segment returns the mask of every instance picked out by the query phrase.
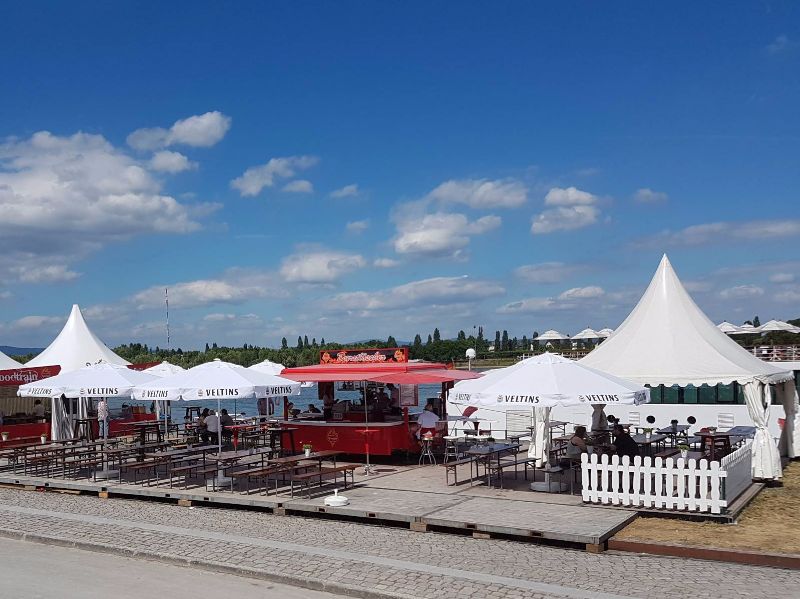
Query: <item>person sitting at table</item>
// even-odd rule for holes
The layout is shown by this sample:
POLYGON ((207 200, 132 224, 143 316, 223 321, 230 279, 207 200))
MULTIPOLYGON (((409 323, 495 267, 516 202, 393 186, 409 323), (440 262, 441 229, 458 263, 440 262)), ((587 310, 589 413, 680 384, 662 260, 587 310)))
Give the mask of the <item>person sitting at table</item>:
POLYGON ((628 455, 632 459, 639 455, 639 448, 637 444, 623 426, 616 424, 613 429, 614 433, 614 441, 612 447, 616 454, 621 457, 628 455))
POLYGON ((208 437, 212 444, 216 444, 219 443, 220 421, 214 410, 210 410, 208 415, 205 420, 205 423, 208 437))
POLYGON ((197 433, 200 438, 204 443, 208 443, 210 437, 207 430, 206 421, 209 415, 209 408, 204 408, 198 418, 197 425, 197 433))
POLYGON ((45 410, 41 400, 37 398, 34 402, 33 411, 33 415, 38 419, 44 418, 45 410))
POLYGON ((572 436, 567 443, 565 454, 567 460, 571 462, 580 462, 581 454, 588 453, 588 448, 586 438, 586 427, 582 426, 576 427, 572 436))
POLYGON ((322 412, 313 404, 309 404, 307 411, 307 412, 315 414, 319 414, 322 412))
POLYGON ((223 440, 230 443, 233 433, 230 429, 226 428, 232 426, 235 424, 234 420, 228 413, 227 409, 221 409, 220 422, 222 429, 223 440))
POLYGON ((417 421, 419 427, 417 433, 417 438, 420 439, 427 434, 435 435, 437 423, 439 422, 439 418, 433 410, 433 405, 429 403, 425 407, 422 413, 419 414, 417 421))

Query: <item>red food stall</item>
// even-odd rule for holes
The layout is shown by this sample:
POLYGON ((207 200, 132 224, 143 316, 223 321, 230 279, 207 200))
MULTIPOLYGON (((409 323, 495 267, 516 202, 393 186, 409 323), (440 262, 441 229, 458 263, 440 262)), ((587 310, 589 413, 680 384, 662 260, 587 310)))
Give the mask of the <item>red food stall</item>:
MULTIPOLYGON (((295 438, 299 444, 311 444, 314 449, 334 449, 353 454, 366 454, 368 444, 369 454, 388 456, 395 452, 418 452, 419 448, 415 435, 417 423, 409 418, 409 407, 419 405, 418 388, 419 384, 441 384, 442 398, 455 380, 478 377, 475 373, 452 370, 442 363, 420 362, 408 362, 408 348, 328 350, 320 352, 320 363, 316 365, 284 369, 280 375, 298 382, 318 382, 318 397, 323 406, 322 413, 293 418, 284 410, 286 424, 297 429, 295 438), (361 392, 361 400, 337 399, 336 390, 361 392)), ((434 409, 442 420, 446 419, 444 399, 435 398, 434 409)))

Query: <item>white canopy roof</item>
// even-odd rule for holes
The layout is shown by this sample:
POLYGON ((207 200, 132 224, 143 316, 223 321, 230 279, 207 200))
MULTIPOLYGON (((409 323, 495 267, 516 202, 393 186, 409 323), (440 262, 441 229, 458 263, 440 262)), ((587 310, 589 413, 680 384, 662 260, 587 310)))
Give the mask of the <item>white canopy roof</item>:
POLYGON ((556 405, 577 405, 591 403, 603 403, 638 404, 649 401, 649 390, 641 385, 624 380, 555 354, 545 353, 521 361, 509 367, 490 371, 480 378, 457 382, 450 394, 450 401, 457 404, 482 405, 519 408, 526 407, 548 407, 556 405))
POLYGON ((598 339, 602 336, 597 332, 590 328, 586 328, 578 333, 571 337, 572 340, 579 340, 598 339))
POLYGON ((186 369, 180 366, 172 364, 167 361, 160 362, 161 363, 143 370, 142 372, 161 378, 182 372, 184 372, 186 369))
POLYGON ((264 361, 254 364, 248 367, 249 369, 268 374, 279 375, 286 367, 282 364, 276 363, 269 360, 264 360, 264 361))
POLYGON ((130 364, 111 350, 89 329, 77 304, 75 304, 65 325, 53 342, 42 352, 26 364, 26 366, 36 366, 61 365, 61 373, 79 369, 91 364, 95 364, 102 361, 112 364, 125 365, 130 364))
POLYGON ((202 364, 176 374, 153 381, 135 388, 132 395, 135 400, 216 400, 243 399, 295 395, 300 393, 300 383, 285 378, 256 371, 237 365, 215 359, 214 361, 202 364))
POLYGON ((800 333, 800 328, 787 322, 776 320, 771 320, 760 326, 759 329, 762 332, 780 331, 783 332, 800 333))
POLYGON ((22 364, 14 360, 2 352, 0 352, 0 370, 14 369, 21 368, 22 364))
POLYGON ((696 385, 738 382, 743 383, 757 379, 778 382, 792 377, 792 373, 760 360, 741 347, 716 327, 692 300, 675 273, 665 254, 650 284, 639 302, 626 319, 607 340, 582 359, 581 363, 632 381, 653 385, 696 385))
POLYGON ((548 330, 534 339, 537 341, 543 341, 564 340, 569 339, 569 336, 561 333, 555 330, 548 330))
POLYGON ((717 325, 716 325, 719 330, 726 334, 740 334, 748 332, 744 331, 740 327, 731 323, 727 321, 724 321, 717 325))
POLYGON ((156 378, 152 375, 130 369, 125 366, 105 363, 98 363, 41 380, 19 386, 18 395, 22 397, 59 397, 63 395, 70 397, 103 397, 130 398, 132 389, 135 385, 150 382, 156 378))
POLYGON ((598 331, 598 335, 603 338, 608 338, 612 334, 613 334, 614 330, 610 328, 604 328, 598 331))
POLYGON ((760 327, 756 327, 751 324, 746 323, 739 326, 739 334, 760 334, 761 332, 760 327))

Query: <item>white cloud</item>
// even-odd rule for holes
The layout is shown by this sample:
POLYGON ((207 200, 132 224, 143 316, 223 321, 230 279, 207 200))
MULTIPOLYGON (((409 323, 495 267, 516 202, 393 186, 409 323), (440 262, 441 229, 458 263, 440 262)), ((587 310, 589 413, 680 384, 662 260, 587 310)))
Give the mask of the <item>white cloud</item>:
POLYGON ((221 304, 238 304, 254 299, 287 297, 288 293, 279 277, 273 272, 236 268, 232 268, 225 271, 220 277, 182 282, 166 285, 157 285, 137 293, 127 301, 138 309, 161 308, 164 304, 164 289, 169 288, 170 308, 189 308, 221 304))
POLYGON ((283 261, 280 270, 281 275, 287 282, 319 284, 336 282, 346 274, 362 268, 366 266, 366 261, 361 255, 332 251, 317 251, 315 252, 301 252, 286 257, 283 261))
POLYGON ((545 210, 533 219, 530 231, 534 234, 545 234, 560 231, 568 231, 582 228, 596 223, 599 215, 599 210, 593 206, 582 206, 561 207, 545 210))
POLYGON ((170 129, 158 128, 142 128, 131 133, 127 139, 128 145, 137 150, 154 150, 174 145, 185 145, 193 147, 210 147, 221 141, 231 126, 231 119, 218 111, 213 111, 176 121, 170 129))
POLYGON ((16 275, 20 282, 25 283, 43 283, 64 282, 76 279, 80 274, 71 270, 65 265, 57 265, 39 266, 35 265, 14 267, 10 269, 12 273, 16 275))
POLYGON ((545 196, 545 205, 551 207, 534 216, 532 221, 531 230, 532 234, 545 234, 557 231, 567 231, 582 228, 597 222, 600 212, 596 205, 599 201, 598 197, 592 194, 573 187, 567 188, 551 188, 545 196))
POLYGON ((57 317, 34 315, 29 316, 25 316, 10 323, 11 328, 16 329, 36 329, 53 327, 59 325, 63 325, 64 321, 63 317, 57 317))
POLYGON ((765 292, 762 288, 755 285, 751 285, 741 285, 723 289, 719 294, 722 299, 742 299, 763 296, 765 292))
POLYGON ((530 283, 547 284, 560 282, 583 268, 581 265, 570 265, 560 262, 547 262, 520 266, 514 270, 515 275, 519 278, 530 283))
POLYGON ((791 289, 787 289, 778 293, 773 296, 775 300, 781 303, 800 303, 800 289, 796 288, 791 289))
POLYGON ((325 302, 327 308, 336 311, 355 312, 362 316, 369 312, 377 310, 393 310, 418 307, 423 304, 427 309, 435 305, 442 305, 467 302, 504 294, 506 289, 492 281, 473 279, 466 276, 460 277, 439 277, 411 282, 388 289, 373 291, 360 291, 340 293, 325 302))
POLYGON ((787 35, 783 34, 777 36, 771 43, 766 46, 767 53, 771 55, 777 55, 788 51, 798 45, 798 43, 789 39, 787 35))
POLYGON ((358 184, 349 184, 330 193, 330 197, 335 198, 353 197, 358 196, 360 192, 358 184))
POLYGON ((713 288, 713 284, 709 281, 705 280, 683 280, 682 283, 685 289, 689 292, 708 292, 713 288))
POLYGON ((544 203, 548 206, 565 206, 588 205, 595 205, 598 201, 598 197, 588 192, 586 192, 573 187, 567 188, 551 188, 546 195, 544 203))
POLYGON ((266 187, 273 187, 277 179, 284 179, 293 177, 297 172, 313 167, 319 160, 314 156, 291 156, 270 159, 266 164, 249 168, 239 177, 231 181, 231 186, 239 191, 242 196, 256 196, 266 187))
POLYGON ((485 233, 500 226, 502 220, 499 216, 488 215, 471 222, 464 214, 439 212, 431 214, 419 214, 418 209, 422 204, 406 204, 395 211, 394 218, 397 229, 397 234, 393 241, 394 250, 399 254, 421 254, 437 256, 448 256, 458 257, 469 243, 471 236, 485 233))
POLYGON ((643 204, 652 204, 665 203, 668 199, 668 195, 663 192, 657 192, 647 188, 641 188, 636 191, 633 197, 635 202, 643 204))
POLYGON ((782 220, 757 220, 745 222, 718 222, 693 225, 677 231, 671 231, 667 230, 637 242, 640 246, 661 248, 669 246, 695 246, 734 241, 771 241, 776 239, 800 236, 800 219, 784 219, 782 220))
POLYGON ((519 207, 527 202, 527 188, 522 182, 511 179, 496 180, 480 179, 465 179, 463 180, 450 180, 441 184, 429 193, 428 198, 443 203, 456 203, 465 204, 476 209, 507 208, 519 207))
POLYGON ((161 192, 160 184, 144 164, 112 145, 101 136, 81 133, 61 138, 43 130, 26 139, 12 138, 0 143, 0 205, 2 212, 0 223, 0 276, 17 267, 25 267, 17 273, 56 265, 62 266, 61 279, 69 278, 68 264, 83 258, 107 244, 145 234, 181 234, 199 230, 201 226, 197 219, 217 209, 219 205, 207 204, 186 205, 161 192))
POLYGON ((605 295, 605 291, 601 287, 595 286, 589 286, 585 287, 571 288, 561 293, 558 297, 559 300, 591 299, 601 297, 605 295))
POLYGON ((164 150, 155 153, 150 161, 150 168, 157 171, 172 173, 176 173, 197 168, 197 164, 191 161, 181 153, 172 151, 164 150))
POLYGON ((399 266, 401 263, 400 261, 388 258, 376 258, 373 262, 373 266, 377 268, 391 268, 399 266))
POLYGON ((501 314, 514 314, 543 312, 571 308, 570 304, 560 303, 553 298, 542 297, 538 298, 530 298, 508 303, 500 307, 497 312, 501 314))
POLYGON ((795 281, 796 278, 794 274, 781 272, 773 274, 769 277, 769 281, 774 283, 781 284, 791 283, 795 281))
POLYGON ((296 193, 313 193, 313 185, 310 181, 306 180, 299 179, 290 182, 285 185, 281 190, 285 192, 296 193))
POLYGON ((350 233, 355 234, 359 234, 366 230, 369 226, 369 220, 360 220, 356 221, 351 221, 346 224, 346 230, 350 233))

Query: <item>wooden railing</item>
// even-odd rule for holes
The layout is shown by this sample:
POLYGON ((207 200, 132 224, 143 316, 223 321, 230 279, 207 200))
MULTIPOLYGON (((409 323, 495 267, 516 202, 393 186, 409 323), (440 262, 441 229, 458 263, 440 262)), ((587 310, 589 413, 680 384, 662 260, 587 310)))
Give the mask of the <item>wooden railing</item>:
POLYGON ((800 345, 790 345, 770 346, 763 345, 746 348, 753 353, 757 357, 766 361, 800 361, 800 345))

